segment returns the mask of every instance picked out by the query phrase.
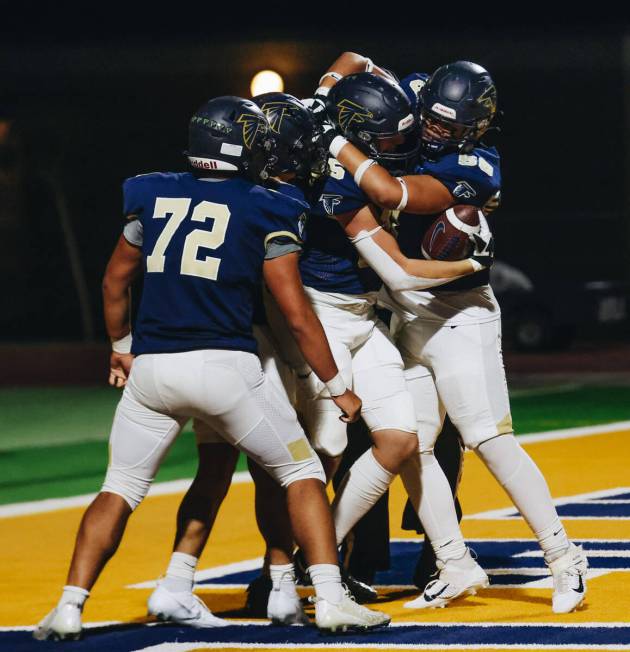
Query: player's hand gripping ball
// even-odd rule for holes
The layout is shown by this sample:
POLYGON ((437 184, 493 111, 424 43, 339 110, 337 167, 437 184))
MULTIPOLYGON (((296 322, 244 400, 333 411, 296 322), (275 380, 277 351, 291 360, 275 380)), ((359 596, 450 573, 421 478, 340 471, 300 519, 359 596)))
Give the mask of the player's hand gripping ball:
POLYGON ((444 260, 453 261, 468 258, 473 249, 473 236, 480 233, 480 211, 478 207, 463 204, 454 206, 441 213, 426 232, 422 242, 422 253, 425 258, 436 260, 444 260))

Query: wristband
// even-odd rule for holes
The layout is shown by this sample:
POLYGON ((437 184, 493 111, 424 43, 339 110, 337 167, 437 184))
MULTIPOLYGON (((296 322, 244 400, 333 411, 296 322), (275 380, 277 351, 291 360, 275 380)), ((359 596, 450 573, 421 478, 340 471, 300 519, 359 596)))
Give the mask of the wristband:
POLYGON ((337 81, 341 80, 343 77, 343 75, 337 72, 331 71, 324 73, 318 82, 318 85, 321 86, 324 80, 328 77, 330 77, 337 81))
POLYGON ((115 353, 126 354, 130 353, 132 344, 132 335, 130 331, 128 334, 121 338, 116 340, 111 340, 112 349, 115 353))
POLYGON ((408 200, 408 190, 405 181, 400 177, 396 177, 400 184, 402 190, 402 194, 400 202, 395 210, 400 211, 404 210, 407 204, 408 200))
POLYGON ((340 151, 349 141, 345 137, 338 135, 332 140, 329 146, 329 153, 336 159, 340 151))
POLYGON ((468 260, 471 264, 473 268, 473 271, 476 272, 480 271, 486 267, 483 265, 478 261, 473 258, 469 258, 468 260))
POLYGON ((331 397, 336 397, 341 395, 345 393, 347 389, 346 385, 339 371, 334 377, 325 383, 326 387, 330 393, 331 397))
POLYGON ((314 96, 315 97, 325 97, 329 94, 331 87, 319 86, 316 90, 314 96))
POLYGON ((354 174, 354 180, 356 185, 360 187, 361 179, 362 181, 363 176, 372 165, 376 164, 376 161, 371 159, 367 159, 361 163, 358 167, 354 174))

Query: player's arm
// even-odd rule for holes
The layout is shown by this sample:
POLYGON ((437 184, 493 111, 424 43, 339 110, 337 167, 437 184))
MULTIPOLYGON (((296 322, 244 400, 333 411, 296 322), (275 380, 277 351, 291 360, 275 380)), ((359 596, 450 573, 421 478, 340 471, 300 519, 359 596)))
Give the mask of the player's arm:
POLYGON ((341 136, 336 136, 330 146, 330 153, 355 179, 357 183, 374 204, 383 208, 402 210, 408 213, 428 214, 441 212, 454 204, 454 199, 449 189, 437 179, 428 175, 410 175, 399 178, 393 176, 384 168, 372 160, 341 136))
POLYGON ((316 94, 321 95, 326 95, 331 87, 341 78, 351 74, 363 72, 371 72, 392 79, 388 71, 375 65, 370 58, 361 55, 353 52, 348 51, 343 53, 334 61, 321 78, 319 84, 316 94))
POLYGON ((485 266, 484 261, 475 259, 476 250, 471 258, 459 261, 432 261, 407 258, 401 251, 394 237, 381 228, 371 207, 367 206, 355 213, 338 218, 345 231, 363 258, 379 276, 387 286, 394 290, 405 290, 424 289, 443 284, 459 277, 473 273, 485 266))
POLYGON ((298 252, 293 252, 263 261, 263 272, 265 283, 281 310, 304 358, 313 371, 326 385, 333 400, 343 412, 342 421, 353 422, 358 419, 361 408, 361 401, 351 390, 347 389, 335 362, 322 326, 304 290, 298 268, 298 252))
POLYGON ((142 259, 141 249, 132 245, 121 235, 108 263, 102 283, 104 314, 107 333, 112 341, 112 353, 110 359, 110 372, 109 383, 114 386, 121 387, 125 384, 130 370, 133 358, 131 354, 130 295, 131 284, 141 269, 142 259))

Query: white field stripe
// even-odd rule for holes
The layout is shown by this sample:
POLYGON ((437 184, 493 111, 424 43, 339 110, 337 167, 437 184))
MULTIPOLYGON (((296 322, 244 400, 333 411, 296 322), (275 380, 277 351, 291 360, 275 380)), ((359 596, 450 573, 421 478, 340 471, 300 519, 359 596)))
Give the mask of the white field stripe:
POLYGON ((565 384, 542 387, 537 387, 512 390, 509 392, 510 398, 516 398, 536 396, 542 396, 572 392, 582 388, 585 385, 578 383, 563 383, 565 384))
MULTIPOLYGON (((20 516, 86 506, 92 501, 96 494, 87 494, 73 497, 14 503, 0 506, 0 518, 20 516)), ((620 431, 630 430, 630 421, 622 421, 608 424, 565 429, 519 435, 517 440, 524 444, 591 436, 620 431)), ((149 492, 149 496, 173 494, 185 491, 191 482, 191 478, 154 484, 149 492)), ((247 471, 236 473, 233 478, 233 483, 246 482, 251 482, 251 477, 247 471)))
MULTIPOLYGON (((41 513, 86 506, 90 504, 97 494, 92 493, 72 497, 48 499, 42 500, 9 504, 0 506, 0 518, 4 518, 41 513)), ((184 493, 190 485, 192 478, 157 483, 153 484, 149 491, 148 496, 157 496, 184 493)), ((251 477, 248 471, 244 471, 233 474, 232 484, 251 482, 251 477)))
MULTIPOLYGON (((553 499, 554 505, 558 506, 576 503, 589 503, 594 506, 599 504, 598 499, 612 498, 616 495, 624 494, 630 492, 630 487, 616 487, 618 488, 601 490, 553 499)), ((512 505, 511 507, 490 510, 469 515, 464 515, 464 519, 484 520, 505 519, 521 519, 520 514, 514 512, 518 510, 512 505)), ((578 516, 562 516, 562 520, 594 519, 603 520, 628 520, 627 517, 600 517, 578 516)))
POLYGON ((517 440, 521 443, 534 443, 584 437, 621 431, 630 430, 630 421, 621 421, 607 424, 554 430, 528 434, 519 435, 517 440))
MULTIPOLYGON (((238 562, 231 563, 198 571, 195 574, 195 580, 196 584, 204 580, 213 579, 234 573, 260 569, 263 563, 263 556, 238 562)), ((130 585, 125 588, 140 589, 156 588, 157 580, 152 580, 130 585)), ((209 588, 205 584, 197 588, 209 588)), ((218 585, 222 588, 230 588, 226 585, 218 585)))

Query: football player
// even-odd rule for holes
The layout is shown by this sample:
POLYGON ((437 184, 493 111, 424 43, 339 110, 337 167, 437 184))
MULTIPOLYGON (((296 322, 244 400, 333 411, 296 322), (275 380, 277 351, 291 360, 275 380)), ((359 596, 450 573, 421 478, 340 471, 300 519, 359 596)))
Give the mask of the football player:
MULTIPOLYGON (((432 495, 437 485, 433 447, 447 411, 467 447, 475 451, 509 495, 537 537, 554 580, 553 611, 560 614, 572 611, 584 601, 587 560, 582 550, 570 542, 555 510, 545 478, 514 436, 501 350, 500 309, 489 285, 486 269, 476 274, 429 291, 399 292, 388 289, 382 302, 394 311, 396 340, 405 360, 405 376, 414 399, 420 438, 420 452, 401 474, 438 557, 439 579, 429 583, 421 597, 405 605, 413 609, 436 605, 449 593, 456 578, 440 560, 439 544, 430 533, 433 520, 443 542, 458 535, 453 523, 443 519, 443 509, 422 513, 417 467, 422 467, 423 494, 432 495)), ((475 63, 460 61, 439 67, 432 75, 413 74, 403 81, 411 97, 417 97, 421 128, 422 160, 414 174, 395 178, 381 165, 372 164, 362 151, 340 136, 332 141, 330 151, 351 174, 364 170, 359 186, 378 206, 401 211, 397 234, 403 254, 418 256, 423 235, 435 216, 458 202, 482 207, 495 199, 500 186, 499 153, 481 141, 496 112, 496 86, 487 71, 475 63)), ((330 114, 343 133, 343 126, 335 109, 330 114)))
MULTIPOLYGON (((273 145, 271 158, 266 170, 272 176, 265 184, 288 196, 319 198, 321 192, 323 164, 327 155, 320 143, 320 129, 309 112, 299 100, 287 94, 271 93, 254 98, 268 119, 270 126, 269 136, 273 145)), ((221 452, 221 433, 205 429, 197 432, 201 466, 180 508, 175 549, 165 577, 149 600, 150 611, 155 612, 165 589, 171 587, 179 592, 192 593, 193 575, 198 559, 227 486, 224 474, 213 480, 205 474, 221 452)), ((304 621, 304 616, 294 584, 294 569, 292 563, 293 537, 283 500, 282 491, 257 464, 249 464, 256 484, 256 513, 259 526, 267 545, 265 573, 261 581, 268 586, 259 601, 264 603, 264 613, 275 622, 285 624, 304 621)), ((276 353, 280 347, 273 331, 280 332, 282 323, 277 329, 266 327, 263 308, 259 305, 257 325, 254 329, 264 369, 268 377, 281 392, 285 391, 281 377, 287 378, 287 370, 276 353)), ((471 271, 471 263, 423 263, 419 268, 452 274, 471 271)), ((188 618, 182 609, 168 611, 162 607, 161 616, 177 622, 187 622, 188 618)), ((295 247, 295 243, 289 241, 285 246, 295 247)), ((298 364, 305 366, 301 356, 298 364)))
MULTIPOLYGON (((372 269, 360 262, 356 247, 360 247, 362 257, 392 287, 425 287, 446 282, 448 277, 471 273, 478 261, 467 261, 465 268, 429 268, 420 261, 403 258, 398 265, 396 252, 388 253, 387 241, 394 239, 380 228, 369 211, 366 216, 360 212, 369 202, 356 183, 335 161, 330 161, 330 173, 317 203, 312 207, 307 224, 307 240, 300 264, 303 282, 323 325, 338 363, 348 381, 365 394, 363 416, 372 433, 374 445, 362 458, 360 470, 355 469, 352 482, 341 490, 357 498, 350 514, 345 514, 340 520, 351 518, 355 521, 371 504, 363 492, 362 476, 378 484, 378 491, 385 491, 403 462, 417 451, 415 419, 404 381, 400 356, 388 337, 386 329, 374 314, 375 291, 382 283, 372 269), (430 279, 416 278, 413 274, 435 277, 430 279)), ((372 74, 365 73, 346 78, 340 86, 348 91, 347 102, 343 104, 348 122, 371 141, 365 145, 390 166, 403 167, 416 155, 417 142, 410 149, 406 138, 413 129, 409 102, 400 88, 372 74), (361 116, 352 108, 362 101, 365 110, 361 116)), ((327 460, 327 469, 334 469, 347 443, 345 425, 338 422, 336 410, 325 390, 284 346, 283 352, 302 376, 297 400, 313 447, 327 460)), ((478 568, 465 547, 459 556, 467 556, 473 566, 478 568)), ((281 325, 274 325, 274 332, 281 332, 281 325)))
MULTIPOLYGON (((121 540, 129 516, 145 496, 164 455, 189 418, 202 422, 263 466, 286 490, 287 505, 295 537, 305 549, 316 594, 316 624, 322 629, 357 627, 366 629, 389 624, 390 617, 357 605, 344 591, 339 574, 330 509, 325 493, 323 469, 296 419, 295 411, 262 373, 252 332, 253 296, 263 276, 310 367, 321 377, 345 421, 357 420, 362 402, 343 382, 321 327, 304 294, 297 267, 297 253, 285 243, 300 244, 300 221, 307 204, 257 184, 265 175, 269 158, 268 121, 253 102, 230 96, 208 101, 190 119, 188 159, 193 171, 185 173, 155 173, 128 179, 123 186, 125 216, 140 223, 143 247, 132 246, 122 235, 107 266, 104 282, 104 308, 107 330, 113 342, 110 383, 125 388, 115 414, 110 441, 110 461, 102 490, 82 518, 67 581, 59 601, 34 632, 35 639, 80 637, 81 611, 91 588, 121 540), (145 271, 143 292, 132 340, 129 321, 129 285, 141 268, 145 271)), ((166 589, 154 605, 158 618, 162 607, 173 608, 190 595, 166 589)), ((207 611, 198 601, 198 611, 207 611)))

